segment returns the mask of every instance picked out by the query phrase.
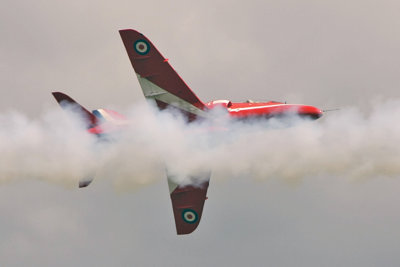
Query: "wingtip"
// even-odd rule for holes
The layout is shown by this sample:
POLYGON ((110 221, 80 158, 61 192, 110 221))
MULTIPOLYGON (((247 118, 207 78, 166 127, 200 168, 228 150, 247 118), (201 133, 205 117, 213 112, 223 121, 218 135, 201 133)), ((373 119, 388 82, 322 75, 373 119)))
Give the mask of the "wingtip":
POLYGON ((189 229, 181 230, 183 229, 178 230, 177 228, 177 235, 187 235, 193 233, 198 227, 199 223, 195 224, 197 225, 193 225, 193 227, 189 229))
POLYGON ((52 92, 53 97, 57 100, 58 103, 61 103, 61 101, 68 100, 70 101, 71 99, 73 102, 72 98, 71 98, 67 95, 63 93, 59 92, 52 92))
POLYGON ((141 33, 139 31, 132 29, 120 29, 119 32, 121 34, 127 32, 132 32, 141 33))

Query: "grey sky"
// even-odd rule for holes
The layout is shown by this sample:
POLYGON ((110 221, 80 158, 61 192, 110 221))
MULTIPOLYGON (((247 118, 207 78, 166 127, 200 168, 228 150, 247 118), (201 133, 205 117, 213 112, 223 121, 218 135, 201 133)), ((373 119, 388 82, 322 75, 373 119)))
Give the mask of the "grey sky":
MULTIPOLYGON (((0 11, 0 111, 18 110, 34 118, 44 112, 58 107, 49 92, 56 90, 66 92, 89 108, 111 107, 123 110, 144 99, 118 33, 118 29, 133 28, 146 34, 203 101, 215 99, 269 99, 310 104, 322 108, 354 106, 364 111, 374 102, 399 97, 400 48, 400 1, 240 1, 116 1, 101 3, 97 1, 3 1, 0 11)), ((246 177, 232 179, 217 177, 211 183, 201 224, 191 236, 176 237, 166 181, 162 180, 136 191, 117 192, 106 181, 98 181, 85 190, 73 190, 39 181, 21 181, 0 186, 0 210, 3 215, 0 224, 0 264, 6 266, 232 266, 397 266, 400 260, 398 203, 400 180, 385 178, 351 181, 337 177, 315 176, 294 185, 282 181, 277 177, 262 182, 246 177)))

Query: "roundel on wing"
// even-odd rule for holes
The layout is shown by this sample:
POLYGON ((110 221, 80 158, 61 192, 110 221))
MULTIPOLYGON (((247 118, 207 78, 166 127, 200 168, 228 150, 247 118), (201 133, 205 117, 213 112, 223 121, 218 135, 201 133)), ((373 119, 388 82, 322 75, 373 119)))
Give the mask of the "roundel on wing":
POLYGON ((182 211, 182 217, 185 222, 191 224, 196 223, 198 220, 198 215, 195 210, 190 209, 186 209, 182 211))
POLYGON ((141 55, 146 55, 150 50, 150 46, 148 42, 146 40, 140 39, 141 40, 137 40, 134 44, 134 48, 137 53, 141 55))

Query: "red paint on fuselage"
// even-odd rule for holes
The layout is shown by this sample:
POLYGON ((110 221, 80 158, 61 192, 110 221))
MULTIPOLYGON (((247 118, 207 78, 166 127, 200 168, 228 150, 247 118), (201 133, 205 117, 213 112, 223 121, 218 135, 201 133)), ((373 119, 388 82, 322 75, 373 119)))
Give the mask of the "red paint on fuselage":
MULTIPOLYGON (((318 119, 323 115, 323 111, 313 106, 297 104, 287 104, 273 101, 267 102, 233 102, 225 100, 218 100, 216 101, 212 101, 206 104, 206 107, 211 110, 215 108, 219 108, 226 109, 231 118, 243 120, 250 119, 269 119, 275 117, 279 118, 287 116, 297 116, 312 119, 318 119)), ((114 124, 113 122, 109 121, 91 128, 87 130, 93 134, 106 134, 112 132, 117 132, 124 129, 129 122, 121 115, 118 118, 119 124, 114 124)), ((158 106, 162 110, 166 109, 169 105, 160 101, 156 101, 158 106)), ((188 116, 188 122, 196 120, 196 116, 188 112, 184 114, 188 116)))
POLYGON ((293 115, 303 117, 307 117, 313 119, 317 119, 321 117, 323 113, 322 110, 312 106, 307 105, 295 104, 289 104, 278 102, 273 101, 267 102, 249 102, 235 103, 228 101, 221 100, 219 101, 213 101, 206 104, 207 107, 211 109, 218 107, 226 108, 231 118, 244 119, 263 118, 268 119, 273 117, 277 117, 288 116, 293 115))
POLYGON ((99 125, 88 129, 88 131, 89 133, 98 135, 105 134, 116 133, 124 131, 127 127, 129 122, 128 123, 128 120, 126 124, 118 124, 111 122, 105 122, 99 125))

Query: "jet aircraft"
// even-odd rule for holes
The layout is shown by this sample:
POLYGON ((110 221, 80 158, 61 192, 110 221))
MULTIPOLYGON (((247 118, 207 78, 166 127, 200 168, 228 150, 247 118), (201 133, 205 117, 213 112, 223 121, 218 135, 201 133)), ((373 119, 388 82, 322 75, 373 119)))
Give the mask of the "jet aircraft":
MULTIPOLYGON (((322 116, 323 111, 313 106, 297 104, 289 104, 275 101, 263 102, 248 101, 239 103, 226 100, 216 100, 205 103, 200 100, 171 66, 168 61, 147 37, 133 29, 124 29, 119 32, 131 63, 145 97, 149 101, 155 103, 160 110, 169 109, 176 110, 186 118, 188 123, 196 120, 209 119, 212 113, 210 111, 216 108, 222 108, 234 120, 261 120, 291 116, 295 115, 312 119, 317 119, 322 116)), ((198 226, 201 218, 209 184, 211 172, 205 172, 193 175, 194 180, 198 179, 202 183, 190 185, 181 185, 176 183, 172 174, 167 172, 168 185, 174 214, 177 235, 191 234, 198 226)), ((103 109, 98 109, 90 112, 67 95, 60 92, 53 92, 53 96, 62 107, 68 106, 79 111, 86 123, 89 132, 98 135, 106 134, 110 131, 121 128, 127 121, 123 116, 114 111, 103 109)), ((79 187, 85 187, 89 185, 92 179, 84 179, 79 182, 79 187)))

